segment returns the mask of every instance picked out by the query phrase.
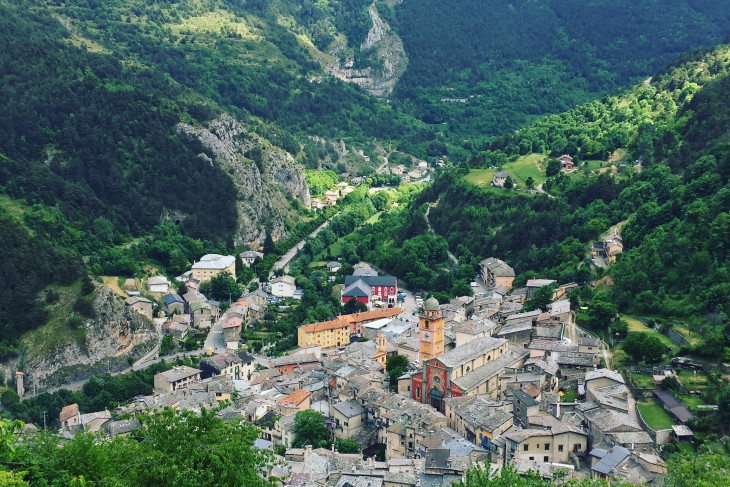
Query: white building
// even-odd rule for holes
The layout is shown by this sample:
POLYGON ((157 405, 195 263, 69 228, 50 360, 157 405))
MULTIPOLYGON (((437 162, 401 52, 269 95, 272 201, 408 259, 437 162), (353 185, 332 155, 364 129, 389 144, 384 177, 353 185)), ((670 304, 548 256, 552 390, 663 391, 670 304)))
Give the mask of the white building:
POLYGON ((156 292, 165 293, 169 292, 169 287, 170 283, 165 276, 153 276, 148 279, 148 287, 150 292, 156 292))
POLYGON ((284 275, 275 279, 271 281, 271 294, 277 297, 285 298, 289 297, 293 297, 296 290, 295 279, 294 277, 288 275, 284 275))

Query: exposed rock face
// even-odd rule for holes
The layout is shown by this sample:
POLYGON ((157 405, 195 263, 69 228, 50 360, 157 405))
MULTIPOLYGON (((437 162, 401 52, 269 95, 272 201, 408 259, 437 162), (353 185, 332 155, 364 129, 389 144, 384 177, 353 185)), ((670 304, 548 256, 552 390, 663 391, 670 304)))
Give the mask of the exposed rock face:
POLYGON ((284 223, 284 217, 291 206, 282 192, 302 202, 308 208, 310 204, 309 188, 300 165, 295 161, 289 153, 277 148, 254 134, 249 134, 243 126, 231 116, 225 114, 210 122, 208 128, 200 128, 181 123, 177 127, 178 134, 186 140, 199 142, 206 152, 200 156, 203 161, 220 165, 231 177, 237 189, 236 202, 238 213, 238 227, 234 240, 235 244, 256 244, 262 242, 269 231, 274 241, 286 236, 287 232, 284 223))
POLYGON ((155 324, 137 314, 108 288, 99 285, 93 304, 95 318, 85 318, 84 328, 85 338, 83 342, 73 339, 60 346, 52 353, 34 357, 29 355, 23 367, 33 381, 41 387, 50 387, 85 379, 96 372, 117 371, 128 367, 128 357, 137 360, 157 345, 159 338, 155 324))
MULTIPOLYGON (((343 68, 337 58, 329 58, 327 62, 323 62, 323 69, 329 74, 337 77, 345 81, 357 84, 373 95, 385 98, 391 94, 397 82, 406 70, 408 60, 401 39, 379 15, 375 3, 369 7, 369 13, 372 25, 364 42, 359 47, 362 52, 368 51, 368 58, 371 65, 361 69, 352 67, 352 60, 348 60, 343 68)), ((333 47, 331 54, 335 56, 344 47, 340 45, 333 47)))

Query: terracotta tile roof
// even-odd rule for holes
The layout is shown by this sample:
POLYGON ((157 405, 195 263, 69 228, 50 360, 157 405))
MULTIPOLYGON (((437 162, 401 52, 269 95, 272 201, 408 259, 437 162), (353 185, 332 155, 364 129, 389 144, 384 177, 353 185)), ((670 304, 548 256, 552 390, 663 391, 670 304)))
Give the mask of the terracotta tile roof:
POLYGON ((227 329, 232 328, 241 327, 242 323, 242 318, 233 316, 235 317, 232 317, 228 318, 222 326, 223 329, 227 329))
POLYGON ((300 328, 307 333, 319 332, 325 330, 347 327, 354 323, 392 317, 401 314, 402 310, 398 307, 375 310, 347 315, 338 316, 334 319, 329 321, 302 325, 300 328))
POLYGON ((299 389, 285 397, 279 401, 279 405, 289 405, 298 406, 308 398, 311 396, 311 392, 306 391, 302 389, 299 389))

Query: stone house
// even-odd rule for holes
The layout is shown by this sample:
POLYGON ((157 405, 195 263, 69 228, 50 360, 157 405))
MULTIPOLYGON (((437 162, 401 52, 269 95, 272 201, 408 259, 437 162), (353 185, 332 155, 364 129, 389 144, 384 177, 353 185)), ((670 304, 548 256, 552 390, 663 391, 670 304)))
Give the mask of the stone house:
POLYGON ((360 405, 356 400, 351 399, 348 401, 342 401, 332 406, 332 417, 335 421, 335 426, 334 433, 337 438, 350 438, 360 431, 366 416, 365 408, 360 405))
POLYGON ((125 299, 125 304, 129 306, 137 313, 150 319, 152 319, 153 306, 152 301, 144 297, 140 296, 133 296, 125 299))
POLYGON ((176 366, 167 371, 158 373, 154 377, 154 388, 155 392, 162 393, 173 392, 201 380, 201 370, 183 365, 181 366, 176 366))

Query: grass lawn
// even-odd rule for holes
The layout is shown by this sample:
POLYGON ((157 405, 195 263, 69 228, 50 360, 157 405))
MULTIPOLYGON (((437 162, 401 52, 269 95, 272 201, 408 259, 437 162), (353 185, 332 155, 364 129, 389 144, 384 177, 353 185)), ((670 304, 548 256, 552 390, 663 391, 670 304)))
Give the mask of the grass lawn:
POLYGON ((535 153, 519 157, 515 162, 503 165, 503 170, 511 175, 515 179, 521 183, 521 187, 524 187, 524 183, 528 177, 532 177, 536 186, 543 182, 547 179, 545 174, 546 164, 545 160, 547 156, 543 154, 535 153))
POLYGON ((678 380, 687 388, 691 390, 698 389, 702 389, 706 387, 708 383, 708 377, 702 373, 698 373, 695 375, 693 371, 688 371, 682 370, 677 376, 678 380))
POLYGON ((480 169, 476 168, 474 169, 470 169, 469 173, 463 178, 467 181, 478 186, 483 187, 491 187, 491 182, 492 184, 494 174, 499 171, 496 169, 480 169))
POLYGON ((689 395, 676 394, 677 398, 681 400, 686 406, 692 410, 696 410, 697 406, 705 403, 700 396, 691 394, 689 395))
POLYGON ((563 396, 561 398, 563 402, 572 402, 576 401, 578 395, 577 390, 572 389, 564 392, 563 396))
POLYGON ((655 387, 653 382, 653 378, 651 375, 637 374, 632 374, 631 376, 632 380, 636 383, 638 388, 645 389, 652 389, 655 387))
POLYGON ((629 326, 629 332, 640 332, 649 333, 653 334, 659 338, 665 346, 674 348, 677 345, 667 336, 662 334, 657 330, 648 327, 643 323, 637 319, 626 315, 621 315, 621 319, 625 320, 629 326))
POLYGON ((365 224, 373 224, 378 222, 380 218, 383 213, 381 210, 380 212, 378 212, 373 215, 365 221, 365 224))
POLYGON ((671 426, 675 424, 665 410, 664 410, 655 400, 651 399, 649 401, 643 402, 637 402, 637 405, 642 416, 647 425, 656 431, 671 428, 671 426))

